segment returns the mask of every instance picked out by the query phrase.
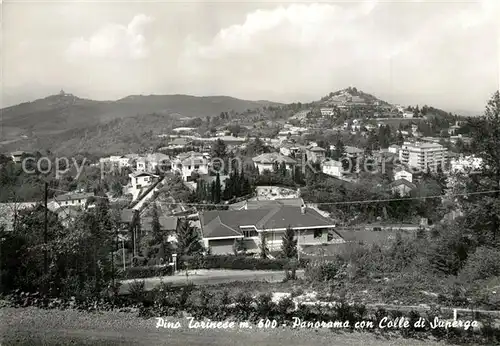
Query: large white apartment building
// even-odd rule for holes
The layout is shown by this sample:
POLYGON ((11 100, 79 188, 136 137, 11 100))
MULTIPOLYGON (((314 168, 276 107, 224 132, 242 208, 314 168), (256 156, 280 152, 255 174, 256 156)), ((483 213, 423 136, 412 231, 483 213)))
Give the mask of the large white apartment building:
POLYGON ((417 141, 413 142, 407 141, 403 145, 399 153, 400 162, 414 168, 424 170, 428 168, 435 169, 439 166, 443 167, 447 156, 447 149, 440 144, 434 143, 419 142, 417 141))

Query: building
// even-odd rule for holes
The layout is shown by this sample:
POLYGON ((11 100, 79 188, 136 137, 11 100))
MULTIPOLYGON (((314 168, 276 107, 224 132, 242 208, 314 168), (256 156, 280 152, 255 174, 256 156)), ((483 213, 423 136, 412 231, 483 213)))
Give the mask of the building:
POLYGON ((87 205, 87 203, 91 197, 95 197, 93 193, 73 192, 53 197, 53 202, 59 207, 68 206, 72 206, 85 208, 87 205))
POLYGON ((161 153, 152 153, 154 154, 149 154, 145 157, 139 157, 136 161, 136 171, 141 172, 150 172, 150 173, 159 171, 163 173, 168 172, 172 170, 172 164, 169 156, 161 153))
POLYGON ((6 231, 11 231, 14 229, 17 215, 21 210, 28 209, 35 207, 38 204, 35 202, 24 202, 20 203, 12 202, 10 203, 0 203, 0 224, 4 226, 6 231))
POLYGON ((459 135, 452 136, 451 135, 449 139, 451 144, 452 143, 454 146, 460 139, 464 144, 469 145, 472 143, 472 138, 465 136, 460 135, 462 134, 457 134, 459 135))
POLYGON ((168 143, 167 147, 164 148, 167 149, 171 149, 169 150, 178 149, 183 149, 190 145, 191 144, 191 140, 187 138, 181 137, 180 138, 176 138, 172 140, 172 141, 168 143))
POLYGON ((150 172, 155 172, 159 171, 163 173, 171 171, 172 167, 171 161, 169 156, 161 153, 152 153, 154 154, 150 154, 146 157, 147 165, 147 170, 150 172))
POLYGON ((276 165, 280 165, 284 162, 287 170, 293 170, 297 163, 296 161, 287 156, 282 155, 278 153, 266 153, 255 157, 252 160, 260 173, 261 173, 267 170, 273 172, 276 165))
MULTIPOLYGON (((177 228, 178 222, 178 217, 172 216, 159 216, 158 219, 160 226, 160 230, 166 232, 175 232, 177 228)), ((152 231, 152 217, 141 217, 140 220, 141 227, 141 231, 145 232, 147 233, 152 231)))
POLYGON ((412 173, 407 171, 407 170, 402 169, 395 172, 394 173, 394 181, 396 181, 402 179, 412 182, 413 178, 413 174, 412 173))
POLYGON ((334 115, 334 111, 333 108, 322 108, 320 109, 321 115, 325 116, 329 116, 334 115))
POLYGON ((209 163, 207 159, 203 155, 199 154, 193 154, 180 160, 181 168, 180 172, 184 181, 188 181, 195 172, 200 175, 204 175, 209 173, 209 163))
POLYGON ((412 190, 416 188, 416 185, 409 181, 405 179, 398 179, 389 185, 393 193, 397 193, 401 196, 405 196, 409 195, 412 190))
POLYGON ((242 239, 244 246, 248 252, 258 253, 260 249, 261 236, 265 237, 267 246, 270 251, 276 251, 280 249, 282 244, 282 237, 287 228, 291 227, 297 236, 299 247, 303 245, 316 245, 332 243, 344 243, 343 238, 335 232, 335 226, 334 222, 321 216, 318 212, 305 206, 299 206, 275 205, 253 209, 212 211, 204 212, 200 214, 201 231, 204 244, 214 254, 228 254, 233 253, 233 246, 236 239, 242 239))
POLYGON ((101 165, 101 166, 106 165, 111 165, 112 167, 121 169, 127 167, 132 167, 136 159, 135 158, 134 154, 128 154, 130 155, 115 156, 111 156, 98 159, 101 165))
POLYGON ((334 160, 328 159, 322 163, 322 172, 327 175, 335 177, 340 178, 342 177, 343 167, 341 162, 334 160))
POLYGON ((399 154, 399 152, 401 148, 400 146, 393 144, 388 147, 388 152, 391 153, 395 154, 399 154))
POLYGON ((356 147, 349 146, 345 146, 344 149, 345 153, 348 158, 356 158, 362 155, 363 155, 364 152, 365 151, 356 147))
POLYGON ((130 182, 130 186, 135 190, 140 190, 153 184, 155 179, 159 177, 158 176, 154 174, 147 172, 134 172, 129 174, 130 182))
POLYGON ((406 141, 403 145, 399 156, 401 163, 420 170, 425 171, 429 168, 433 170, 436 170, 438 166, 444 167, 445 161, 447 157, 447 150, 441 144, 433 143, 417 142, 419 141, 412 142, 406 141))
POLYGON ((412 111, 403 111, 402 115, 404 119, 405 118, 413 118, 414 114, 412 111))
POLYGON ((294 157, 302 152, 303 147, 302 146, 290 143, 285 143, 280 146, 280 154, 284 155, 285 156, 290 156, 294 157))
POLYGON ((23 158, 23 157, 32 155, 33 154, 23 151, 14 151, 16 152, 12 152, 11 155, 12 161, 15 163, 21 163, 23 158))
POLYGON ((318 146, 309 146, 306 150, 307 160, 313 162, 318 163, 324 160, 325 159, 326 151, 325 149, 318 146))
POLYGON ((475 171, 480 171, 483 165, 483 161, 482 158, 471 156, 463 156, 450 160, 450 171, 453 173, 457 172, 466 173, 472 173, 475 171))

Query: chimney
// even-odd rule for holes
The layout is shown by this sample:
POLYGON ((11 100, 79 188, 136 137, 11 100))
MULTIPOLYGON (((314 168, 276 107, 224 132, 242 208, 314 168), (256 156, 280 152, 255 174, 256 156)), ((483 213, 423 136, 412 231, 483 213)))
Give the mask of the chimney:
POLYGON ((305 214, 306 212, 306 207, 307 206, 303 205, 301 207, 301 214, 305 214))

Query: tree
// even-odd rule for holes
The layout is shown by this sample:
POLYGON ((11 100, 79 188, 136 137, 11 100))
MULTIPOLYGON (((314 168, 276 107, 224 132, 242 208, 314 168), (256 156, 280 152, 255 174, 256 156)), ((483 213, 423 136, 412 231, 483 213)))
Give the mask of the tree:
POLYGON ((227 155, 227 148, 226 144, 223 140, 219 139, 218 139, 212 144, 211 151, 211 156, 212 158, 225 159, 227 155))
POLYGON ((123 192, 123 188, 121 183, 118 181, 114 181, 111 186, 111 189, 113 197, 118 197, 122 196, 123 192))
POLYGON ((468 191, 494 191, 496 192, 479 195, 472 195, 463 200, 465 208, 465 221, 469 228, 475 232, 475 235, 480 243, 500 245, 500 139, 500 92, 497 90, 487 104, 484 115, 478 118, 472 118, 468 120, 473 140, 471 146, 472 151, 476 153, 476 156, 482 159, 483 163, 479 174, 473 174, 470 177, 468 191))
POLYGON ((244 254, 246 251, 247 250, 243 239, 242 238, 238 238, 234 240, 233 246, 233 250, 235 255, 244 254))
POLYGON ((163 238, 161 230, 161 227, 159 219, 158 210, 156 203, 153 203, 152 208, 152 217, 151 226, 152 234, 154 242, 158 244, 163 242, 163 238))
POLYGON ((289 226, 286 230, 282 238, 282 243, 281 252, 283 257, 292 259, 297 257, 297 241, 295 238, 295 231, 289 226))
POLYGON ((203 250, 199 233, 196 228, 192 227, 187 219, 179 220, 176 232, 177 234, 177 252, 180 256, 187 255, 202 254, 203 250))
POLYGON ((336 160, 340 160, 345 154, 345 147, 344 143, 340 140, 338 140, 335 145, 335 149, 332 153, 332 159, 336 160))
POLYGON ((241 126, 239 124, 229 125, 228 129, 230 132, 234 137, 238 137, 238 136, 241 132, 241 126))
POLYGON ((267 239, 264 232, 260 234, 260 257, 263 259, 267 259, 269 256, 269 249, 267 245, 267 239))
POLYGON ((216 178, 214 186, 214 191, 213 202, 216 204, 220 204, 222 195, 222 189, 221 185, 220 176, 218 172, 216 175, 216 178))

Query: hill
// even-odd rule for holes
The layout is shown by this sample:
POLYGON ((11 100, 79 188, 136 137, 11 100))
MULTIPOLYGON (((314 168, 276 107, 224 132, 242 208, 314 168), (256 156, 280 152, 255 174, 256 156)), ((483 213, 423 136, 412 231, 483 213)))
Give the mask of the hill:
MULTIPOLYGON (((1 110, 2 115, 0 143, 0 151, 46 149, 56 152, 66 148, 64 146, 74 147, 79 140, 85 146, 86 141, 98 139, 93 133, 99 133, 107 138, 98 142, 124 142, 120 137, 126 135, 141 136, 140 131, 148 132, 168 127, 175 119, 184 118, 213 116, 230 111, 241 112, 251 109, 255 109, 278 104, 267 101, 249 101, 223 96, 200 97, 185 95, 133 95, 114 101, 98 101, 80 98, 71 94, 63 93, 5 108, 1 110), (133 134, 129 132, 128 127, 133 128, 133 134), (87 137, 82 138, 83 133, 87 133, 87 137)), ((97 148, 94 143, 91 147, 97 148)))
POLYGON ((382 100, 370 94, 364 92, 354 87, 347 88, 332 92, 328 95, 323 97, 318 103, 325 106, 332 105, 348 104, 357 105, 369 105, 392 106, 387 102, 382 100))

